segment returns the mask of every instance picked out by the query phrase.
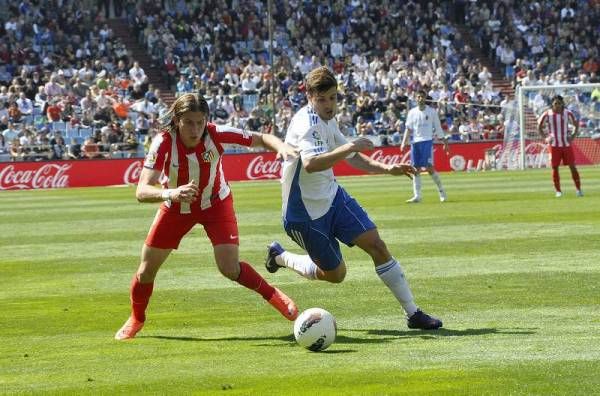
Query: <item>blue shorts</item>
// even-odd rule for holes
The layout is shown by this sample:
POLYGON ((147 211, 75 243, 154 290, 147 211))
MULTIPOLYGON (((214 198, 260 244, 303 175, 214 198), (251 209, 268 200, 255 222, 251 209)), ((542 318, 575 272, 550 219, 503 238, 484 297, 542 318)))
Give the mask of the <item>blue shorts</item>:
POLYGON ((306 251, 320 269, 328 271, 337 268, 342 260, 342 256, 338 240, 351 247, 355 239, 362 234, 376 227, 364 209, 340 186, 329 211, 323 216, 317 219, 305 222, 287 222, 284 218, 284 227, 288 235, 301 247, 306 251))
POLYGON ((424 141, 411 144, 411 163, 415 168, 433 166, 433 140, 428 141, 424 141))

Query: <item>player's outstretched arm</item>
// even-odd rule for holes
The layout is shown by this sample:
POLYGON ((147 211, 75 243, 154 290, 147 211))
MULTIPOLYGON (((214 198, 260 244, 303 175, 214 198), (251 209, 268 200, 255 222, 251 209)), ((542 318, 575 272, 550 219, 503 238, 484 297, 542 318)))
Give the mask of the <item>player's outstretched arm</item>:
POLYGON ((302 164, 308 173, 323 171, 332 167, 337 163, 348 158, 350 154, 373 149, 373 143, 369 138, 361 137, 350 142, 343 144, 331 151, 306 158, 302 158, 302 164))
POLYGON ((163 189, 156 186, 162 172, 144 167, 141 173, 136 192, 136 197, 139 202, 157 202, 170 200, 174 202, 183 202, 190 203, 196 200, 198 193, 198 187, 193 180, 186 184, 173 189, 163 189))
POLYGON ((380 174, 388 174, 396 176, 399 175, 407 175, 410 179, 416 173, 416 169, 412 165, 400 163, 394 164, 387 164, 374 160, 367 156, 361 153, 347 160, 350 165, 358 169, 360 169, 369 173, 380 174))
POLYGON ((273 135, 252 132, 252 142, 251 146, 254 147, 261 146, 277 153, 277 158, 285 161, 289 158, 296 158, 298 155, 298 149, 282 141, 277 137, 273 135))

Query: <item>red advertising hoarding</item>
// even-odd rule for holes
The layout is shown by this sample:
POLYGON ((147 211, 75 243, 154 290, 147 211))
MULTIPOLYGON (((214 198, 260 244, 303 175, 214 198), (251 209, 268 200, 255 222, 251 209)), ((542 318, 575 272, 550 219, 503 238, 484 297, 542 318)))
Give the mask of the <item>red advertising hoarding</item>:
MULTIPOLYGON (((62 161, 42 162, 12 162, 0 163, 0 190, 35 189, 100 186, 136 184, 142 169, 142 159, 132 159, 62 161)), ((478 170, 490 165, 497 168, 514 168, 518 162, 516 150, 505 150, 501 142, 481 142, 450 144, 450 155, 445 154, 441 145, 434 145, 434 159, 436 168, 440 171, 459 171, 478 170), (492 164, 490 164, 490 152, 492 156, 492 164)), ((281 172, 281 163, 275 159, 275 153, 225 154, 223 161, 223 167, 228 180, 235 181, 269 179, 279 179, 281 172)), ((589 164, 600 163, 600 142, 590 139, 576 139, 574 147, 577 164, 589 164)), ((538 142, 528 142, 526 146, 526 163, 528 167, 545 167, 548 163, 548 151, 546 146, 538 142)), ((365 153, 374 159, 386 163, 407 162, 410 158, 408 150, 401 154, 398 147, 382 147, 365 153)), ((334 171, 337 176, 361 175, 365 173, 350 166, 345 161, 335 166, 334 171)))

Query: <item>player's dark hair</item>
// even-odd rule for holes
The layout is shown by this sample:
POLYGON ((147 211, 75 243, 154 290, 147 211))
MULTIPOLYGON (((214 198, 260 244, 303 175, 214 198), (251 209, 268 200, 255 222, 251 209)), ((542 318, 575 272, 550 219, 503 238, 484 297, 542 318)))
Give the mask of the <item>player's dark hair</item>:
POLYGON ((563 104, 564 104, 564 98, 560 95, 556 95, 552 97, 551 102, 552 104, 554 101, 558 101, 563 104))
POLYGON ((306 79, 306 93, 311 94, 326 92, 335 86, 337 89, 337 81, 334 74, 330 69, 325 66, 321 66, 313 70, 307 74, 306 79))
POLYGON ((200 112, 205 114, 207 119, 209 116, 209 106, 205 99, 198 93, 187 93, 180 96, 173 102, 168 111, 161 117, 160 122, 162 129, 172 133, 176 133, 175 122, 174 118, 179 118, 185 113, 190 111, 193 112, 200 112))

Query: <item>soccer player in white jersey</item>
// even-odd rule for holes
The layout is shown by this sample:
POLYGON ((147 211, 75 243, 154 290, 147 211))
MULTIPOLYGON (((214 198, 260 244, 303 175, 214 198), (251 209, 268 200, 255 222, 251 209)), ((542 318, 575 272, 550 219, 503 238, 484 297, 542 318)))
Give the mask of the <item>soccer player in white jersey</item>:
POLYGON ((406 164, 386 164, 373 160, 360 152, 374 148, 372 142, 363 136, 349 143, 340 131, 335 118, 337 103, 337 82, 333 73, 326 66, 313 69, 307 76, 305 85, 309 103, 295 114, 288 128, 285 141, 291 146, 299 148, 300 158, 290 158, 284 162, 282 179, 283 219, 285 232, 309 255, 298 255, 285 250, 278 242, 270 243, 265 264, 268 271, 272 273, 283 267, 290 268, 306 278, 313 280, 322 280, 334 283, 342 282, 346 274, 346 265, 342 256, 338 240, 351 247, 356 245, 369 254, 375 264, 375 271, 401 304, 407 315, 409 328, 436 329, 442 326, 441 321, 426 314, 416 305, 400 264, 389 252, 375 225, 361 206, 336 181, 332 168, 337 163, 344 160, 354 167, 372 173, 384 173, 394 175, 414 175, 415 168, 406 164))
POLYGON ((413 166, 417 169, 417 173, 413 178, 413 197, 405 202, 410 203, 416 203, 420 202, 422 198, 421 189, 421 181, 420 172, 425 169, 432 178, 438 189, 440 201, 445 203, 447 196, 439 176, 434 167, 433 160, 433 140, 434 136, 443 141, 444 145, 444 150, 448 155, 448 142, 441 125, 437 111, 426 104, 427 95, 422 89, 416 93, 417 106, 409 111, 406 120, 406 130, 401 144, 400 151, 403 151, 409 139, 411 143, 411 161, 413 166))
POLYGON ((563 96, 557 95, 552 98, 551 107, 543 113, 538 122, 538 130, 540 134, 550 146, 552 173, 553 181, 555 189, 555 196, 558 198, 562 196, 559 172, 559 167, 562 161, 563 164, 569 166, 572 178, 576 188, 576 196, 582 197, 583 193, 581 189, 580 177, 577 169, 575 165, 575 159, 572 147, 571 142, 578 134, 579 128, 579 124, 573 113, 565 108, 563 96), (569 129, 569 123, 573 126, 572 134, 569 129))
POLYGON ((131 315, 115 336, 118 341, 133 338, 143 327, 146 316, 145 312, 151 295, 156 274, 173 249, 177 249, 182 238, 197 224, 201 224, 212 243, 217 266, 224 276, 258 293, 289 320, 294 320, 299 312, 293 301, 278 289, 272 286, 247 263, 239 260, 239 239, 238 228, 230 189, 222 169, 223 143, 231 143, 248 146, 262 146, 278 153, 278 158, 287 159, 297 156, 297 151, 276 137, 208 123, 209 109, 207 102, 197 94, 188 93, 178 97, 165 116, 165 130, 155 137, 145 161, 136 192, 138 202, 163 202, 156 215, 142 249, 140 265, 132 280, 130 291, 131 315), (156 186, 160 181, 162 188, 156 186))

